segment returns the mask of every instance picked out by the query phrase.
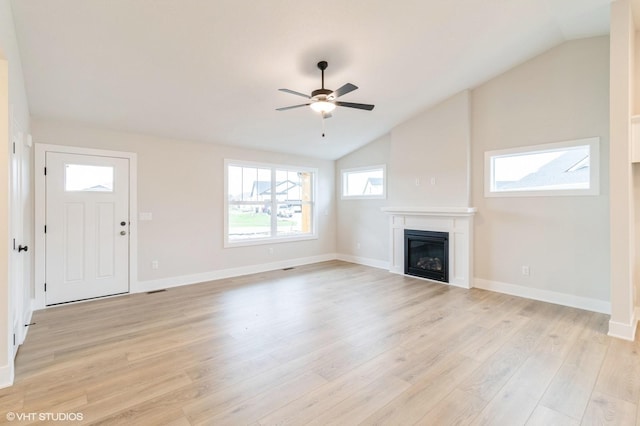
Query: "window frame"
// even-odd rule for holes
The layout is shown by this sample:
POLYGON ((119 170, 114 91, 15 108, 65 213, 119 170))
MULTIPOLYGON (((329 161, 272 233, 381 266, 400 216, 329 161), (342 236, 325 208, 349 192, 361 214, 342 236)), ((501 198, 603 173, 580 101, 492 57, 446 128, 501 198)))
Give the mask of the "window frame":
POLYGON ((552 143, 535 145, 499 150, 485 151, 484 156, 484 196, 487 198, 502 197, 528 197, 551 196, 591 196, 600 194, 600 137, 593 137, 591 138, 578 139, 552 143), (493 190, 494 178, 493 160, 498 157, 510 156, 517 154, 531 154, 541 152, 551 152, 579 146, 589 146, 589 188, 579 189, 581 188, 526 190, 517 190, 497 191, 493 190))
POLYGON ((317 195, 318 168, 289 165, 229 159, 224 159, 224 248, 261 245, 318 239, 318 218, 317 195), (230 166, 254 168, 270 168, 271 176, 272 191, 274 191, 276 182, 275 176, 278 170, 282 170, 292 172, 304 172, 311 173, 311 201, 304 204, 311 204, 311 224, 312 232, 293 236, 277 236, 277 213, 278 205, 283 203, 278 201, 276 196, 271 201, 271 217, 276 219, 271 221, 271 229, 272 235, 267 237, 256 237, 234 241, 229 239, 229 205, 252 205, 261 202, 246 201, 231 203, 229 201, 229 187, 228 174, 230 166))
POLYGON ((380 164, 378 165, 364 166, 352 168, 341 169, 341 179, 340 192, 342 200, 355 200, 378 199, 387 199, 387 175, 386 164, 380 164), (346 195, 345 191, 347 183, 347 175, 350 173, 360 173, 368 171, 376 171, 378 170, 382 170, 383 177, 382 194, 374 195, 346 195))

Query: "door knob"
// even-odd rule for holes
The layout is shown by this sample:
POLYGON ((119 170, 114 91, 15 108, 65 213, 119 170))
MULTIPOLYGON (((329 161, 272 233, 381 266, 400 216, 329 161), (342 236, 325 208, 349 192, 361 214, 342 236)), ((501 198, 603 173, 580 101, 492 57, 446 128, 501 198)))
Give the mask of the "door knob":
POLYGON ((121 232, 120 230, 120 235, 124 235, 122 236, 126 235, 126 231, 122 230, 121 232))
POLYGON ((28 250, 28 246, 24 246, 20 245, 18 247, 18 252, 24 251, 27 252, 28 250))
POLYGON ((122 226, 126 226, 126 222, 125 221, 121 221, 123 222, 120 222, 121 227, 122 226))

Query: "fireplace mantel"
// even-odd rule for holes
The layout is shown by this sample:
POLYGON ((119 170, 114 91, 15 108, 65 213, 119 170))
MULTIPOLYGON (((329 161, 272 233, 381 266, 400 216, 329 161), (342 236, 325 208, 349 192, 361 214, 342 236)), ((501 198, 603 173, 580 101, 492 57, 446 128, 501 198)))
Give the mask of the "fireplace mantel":
POLYGON ((389 214, 391 248, 390 259, 390 272, 404 274, 404 229, 411 229, 427 231, 449 232, 449 284, 465 288, 471 288, 473 273, 473 217, 478 209, 471 207, 383 207, 382 212, 389 214))
POLYGON ((474 215, 477 209, 473 207, 384 207, 380 210, 388 214, 407 215, 450 216, 470 216, 474 215))

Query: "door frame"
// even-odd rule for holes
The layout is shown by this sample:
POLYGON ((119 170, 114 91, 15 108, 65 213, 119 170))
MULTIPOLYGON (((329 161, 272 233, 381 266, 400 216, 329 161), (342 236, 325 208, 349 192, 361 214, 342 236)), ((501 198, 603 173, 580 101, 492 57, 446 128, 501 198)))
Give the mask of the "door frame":
MULTIPOLYGON (((34 253, 35 257, 35 304, 34 309, 47 309, 44 287, 46 275, 45 265, 46 253, 46 245, 44 228, 46 217, 46 182, 44 172, 47 152, 63 153, 85 155, 124 158, 129 160, 129 219, 130 223, 129 234, 129 293, 137 287, 137 227, 137 153, 70 146, 36 143, 35 148, 34 170, 35 178, 35 233, 34 237, 35 249, 34 253)), ((80 303, 81 301, 68 303, 80 303)))

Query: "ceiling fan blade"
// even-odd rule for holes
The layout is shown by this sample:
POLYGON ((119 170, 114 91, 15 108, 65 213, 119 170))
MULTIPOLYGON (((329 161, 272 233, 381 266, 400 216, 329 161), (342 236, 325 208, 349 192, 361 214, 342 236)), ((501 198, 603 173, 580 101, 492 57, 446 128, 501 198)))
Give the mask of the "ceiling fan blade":
POLYGON ((367 110, 370 111, 374 109, 374 105, 368 104, 353 103, 336 101, 335 104, 338 106, 367 110))
POLYGON ((350 83, 347 83, 341 87, 333 92, 333 93, 329 94, 327 98, 331 100, 331 99, 335 99, 346 94, 358 89, 358 87, 350 83))
POLYGON ((311 105, 309 104, 311 103, 306 103, 308 104, 303 104, 291 106, 278 108, 275 110, 279 111, 283 111, 298 108, 311 105))
POLYGON ((305 94, 295 91, 289 89, 281 88, 282 89, 277 89, 280 91, 303 97, 308 99, 312 98, 311 97, 305 94))

